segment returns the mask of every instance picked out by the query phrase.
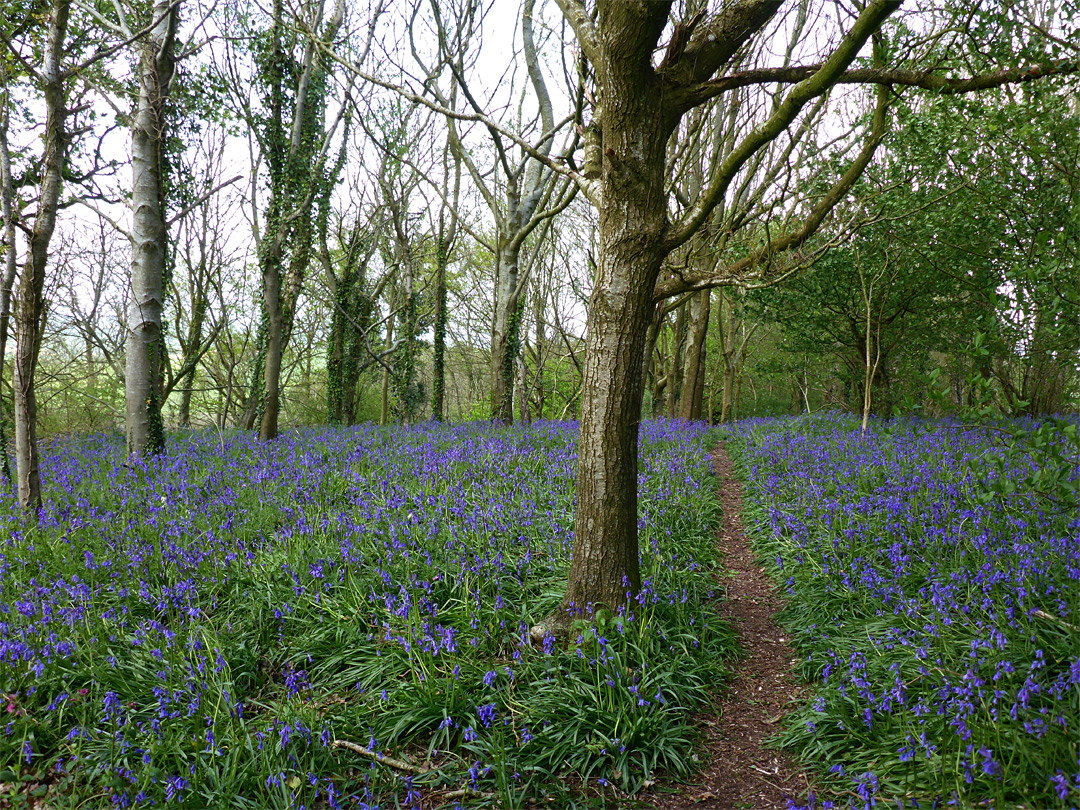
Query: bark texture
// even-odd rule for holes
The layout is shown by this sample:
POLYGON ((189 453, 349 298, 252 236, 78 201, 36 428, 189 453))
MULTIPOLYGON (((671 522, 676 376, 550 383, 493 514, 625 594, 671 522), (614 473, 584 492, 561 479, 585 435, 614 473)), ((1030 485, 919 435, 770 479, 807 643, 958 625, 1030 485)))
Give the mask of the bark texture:
POLYGON ((672 3, 597 2, 595 18, 580 0, 557 0, 595 72, 603 159, 599 179, 578 179, 599 210, 599 259, 589 308, 578 449, 577 500, 574 544, 565 599, 556 612, 532 629, 534 637, 567 629, 573 616, 626 605, 639 586, 637 518, 637 445, 643 386, 643 354, 655 300, 694 288, 679 280, 667 293, 657 282, 663 258, 689 240, 703 226, 741 168, 761 149, 785 131, 808 101, 825 93, 839 78, 865 42, 899 3, 877 0, 869 4, 822 67, 778 102, 766 121, 747 135, 715 168, 702 194, 677 223, 669 223, 665 179, 667 141, 684 114, 700 102, 686 88, 707 80, 781 9, 778 0, 741 0, 713 15, 699 15, 678 27, 658 68, 653 68, 653 57, 672 3))
POLYGON ((128 331, 125 349, 125 405, 126 445, 129 456, 160 452, 164 445, 160 395, 161 379, 162 318, 167 245, 167 230, 164 217, 164 182, 162 162, 165 134, 165 107, 175 67, 173 44, 180 5, 162 1, 152 6, 152 19, 156 23, 140 46, 138 102, 132 128, 132 255, 131 284, 127 318, 128 331))
POLYGON ((641 7, 613 3, 601 8, 600 29, 616 33, 595 64, 604 95, 603 142, 599 221, 600 256, 589 306, 579 432, 575 540, 567 590, 562 607, 543 630, 557 630, 570 618, 604 608, 614 611, 627 604, 640 585, 637 525, 638 431, 643 388, 642 367, 647 328, 654 312, 652 291, 662 263, 666 212, 663 177, 667 136, 670 129, 648 57, 668 15, 665 3, 641 7), (623 58, 626 52, 638 54, 636 59, 623 58))
POLYGON ((435 305, 433 339, 433 360, 431 408, 433 421, 443 421, 445 413, 445 362, 447 311, 447 278, 448 250, 446 238, 441 233, 438 238, 436 250, 435 305))
MULTIPOLYGON (((7 134, 9 122, 9 97, 5 90, 0 117, 0 203, 3 219, 3 234, 2 251, 4 259, 3 270, 0 276, 0 380, 4 379, 7 343, 10 323, 12 293, 17 272, 17 236, 13 203, 13 187, 7 134)), ((4 478, 10 483, 12 476, 7 448, 8 411, 0 395, 0 450, 4 478)))
POLYGON ((65 127, 67 112, 64 95, 64 74, 61 67, 70 11, 70 0, 54 0, 50 9, 50 23, 40 78, 46 110, 41 178, 37 212, 29 238, 29 253, 19 281, 15 315, 14 407, 17 492, 20 505, 24 511, 34 514, 41 504, 38 440, 36 430, 37 409, 35 378, 43 323, 45 273, 61 195, 68 137, 65 127))
POLYGON ((711 290, 704 290, 694 295, 691 301, 682 379, 682 393, 680 397, 680 418, 686 420, 698 420, 702 418, 702 408, 706 370, 706 340, 711 308, 711 290))

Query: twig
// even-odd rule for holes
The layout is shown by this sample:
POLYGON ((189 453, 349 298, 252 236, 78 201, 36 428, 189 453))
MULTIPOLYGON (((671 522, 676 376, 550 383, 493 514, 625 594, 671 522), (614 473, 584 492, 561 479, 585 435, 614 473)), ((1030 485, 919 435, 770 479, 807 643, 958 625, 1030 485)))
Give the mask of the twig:
POLYGON ((429 769, 424 767, 413 765, 402 760, 386 756, 346 740, 334 740, 330 747, 345 748, 355 753, 392 768, 410 773, 421 774, 426 773, 429 769))
POLYGON ((441 794, 439 797, 444 803, 456 800, 470 797, 481 798, 491 798, 496 794, 482 792, 467 787, 441 794))
POLYGON ((228 180, 223 182, 206 192, 189 205, 166 221, 166 226, 171 225, 192 211, 212 196, 227 186, 241 179, 243 175, 238 175, 228 180))
POLYGON ((1073 632, 1080 632, 1080 627, 1070 623, 1067 621, 1046 612, 1040 609, 1034 609, 1033 614, 1038 617, 1056 624, 1073 632))

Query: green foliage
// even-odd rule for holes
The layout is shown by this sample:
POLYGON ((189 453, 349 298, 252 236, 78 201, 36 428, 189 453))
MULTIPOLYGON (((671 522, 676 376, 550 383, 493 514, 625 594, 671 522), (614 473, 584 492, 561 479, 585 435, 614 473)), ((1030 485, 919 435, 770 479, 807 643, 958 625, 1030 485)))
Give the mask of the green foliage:
POLYGON ((790 597, 782 617, 802 658, 802 670, 816 693, 793 717, 777 741, 820 770, 825 787, 864 803, 910 807, 944 801, 961 806, 1070 807, 1079 751, 1073 730, 1080 714, 1080 609, 1075 586, 1080 445, 1076 420, 999 420, 992 424, 895 420, 878 423, 864 436, 850 417, 825 416, 747 426, 735 439, 748 487, 747 518, 759 556, 790 597))
MULTIPOLYGON (((0 658, 0 688, 10 724, 0 739, 0 766, 5 782, 48 783, 50 807, 95 806, 121 795, 189 807, 283 808, 326 801, 331 787, 343 804, 418 805, 415 790, 432 798, 463 786, 512 808, 550 800, 564 807, 586 794, 617 801, 661 772, 683 776, 693 769, 690 711, 703 705, 723 674, 721 658, 732 653, 732 633, 715 613, 715 517, 704 431, 658 427, 646 432, 642 456, 643 591, 630 612, 581 625, 567 643, 530 644, 527 627, 558 605, 566 575, 573 501, 573 433, 567 426, 541 425, 529 432, 486 425, 390 430, 369 427, 291 432, 267 446, 245 434, 188 433, 174 437, 166 453, 128 466, 116 439, 94 435, 55 443, 48 448, 45 518, 37 529, 12 531, 0 554, 0 594, 30 658, 0 658), (329 745, 336 738, 409 763, 411 774, 329 745)), ((4 500, 0 520, 14 530, 18 516, 4 500)))
MULTIPOLYGON (((880 279, 872 297, 871 350, 883 350, 874 392, 875 412, 888 415, 894 407, 930 409, 939 414, 968 409, 976 399, 999 414, 1045 414, 1071 410, 1080 399, 1080 177, 1080 115, 1062 81, 1053 80, 956 97, 905 92, 893 103, 893 133, 856 187, 838 222, 862 211, 870 222, 829 252, 810 271, 780 287, 750 294, 754 311, 777 334, 780 353, 757 358, 757 382, 788 387, 809 358, 813 385, 828 404, 856 409, 860 406, 867 326, 858 270, 869 280, 880 279), (936 368, 949 383, 950 398, 932 400, 923 385, 936 368)), ((1018 59, 1031 32, 1016 23, 1017 8, 973 11, 972 26, 983 33, 993 29, 1006 39, 983 51, 984 69, 999 68, 999 59, 1018 59)), ((837 237, 828 224, 816 243, 837 237)))

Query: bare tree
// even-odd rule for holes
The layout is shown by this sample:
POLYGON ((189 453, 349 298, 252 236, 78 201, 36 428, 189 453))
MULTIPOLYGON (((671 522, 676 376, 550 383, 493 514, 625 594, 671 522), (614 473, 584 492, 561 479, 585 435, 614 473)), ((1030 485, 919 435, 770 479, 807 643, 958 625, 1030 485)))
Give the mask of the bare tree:
MULTIPOLYGON (((335 115, 327 117, 332 72, 339 31, 344 21, 345 5, 338 0, 328 14, 323 0, 305 3, 290 13, 282 0, 273 0, 266 48, 255 48, 254 59, 262 99, 252 102, 250 74, 233 60, 225 66, 236 110, 248 127, 252 157, 251 221, 262 279, 263 320, 258 333, 258 350, 252 369, 250 388, 241 424, 251 428, 258 417, 260 439, 274 439, 278 433, 283 357, 291 335, 293 319, 314 246, 316 199, 332 193, 342 161, 331 159, 332 143, 352 105, 341 102, 335 115), (266 170, 266 203, 261 217, 257 200, 259 167, 266 170)), ((352 81, 341 90, 347 103, 352 81)), ((357 61, 363 62, 370 45, 370 40, 357 61)), ((381 7, 374 11, 371 28, 381 12, 381 7)))
POLYGON ((599 211, 598 270, 589 309, 585 377, 578 448, 577 501, 573 550, 566 595, 558 611, 534 628, 535 634, 566 630, 573 615, 624 606, 639 587, 637 524, 637 443, 642 394, 642 362, 646 334, 657 300, 734 281, 752 282, 796 271, 805 261, 797 251, 853 187, 886 133, 891 87, 907 84, 961 91, 1055 72, 1055 65, 985 77, 950 80, 936 73, 934 64, 848 70, 862 49, 901 4, 896 0, 875 0, 864 5, 816 62, 802 66, 754 67, 723 73, 782 9, 779 0, 741 0, 713 13, 703 9, 676 21, 660 62, 652 59, 674 4, 597 1, 592 11, 583 0, 557 0, 596 76, 594 121, 600 132, 603 158, 599 178, 574 178, 599 211), (872 117, 855 154, 822 196, 793 207, 792 225, 716 268, 660 277, 663 260, 697 233, 759 153, 795 126, 806 109, 840 82, 878 83, 872 117), (712 171, 700 195, 673 220, 665 182, 669 141, 688 111, 731 90, 769 82, 787 85, 712 171))
POLYGON ((10 318, 11 296, 17 272, 17 232, 13 198, 14 194, 8 133, 10 121, 11 95, 7 68, 0 68, 0 147, 0 213, 3 219, 2 249, 4 259, 2 272, 0 276, 0 454, 3 458, 2 469, 5 479, 11 481, 11 472, 7 448, 7 411, 4 404, 3 386, 6 379, 4 373, 10 318))
MULTIPOLYGON (((449 145, 456 159, 462 162, 495 221, 495 239, 482 242, 495 258, 494 320, 492 325, 490 385, 492 418, 513 422, 513 385, 521 335, 521 302, 527 288, 528 274, 522 271, 526 241, 536 228, 565 209, 576 194, 576 187, 546 165, 559 127, 565 126, 568 120, 556 123, 549 91, 539 62, 534 32, 534 0, 523 0, 521 22, 523 56, 536 104, 539 128, 517 134, 516 140, 529 139, 528 148, 510 138, 498 127, 487 126, 494 150, 494 165, 488 170, 479 165, 473 153, 464 146, 455 115, 448 115, 449 145)), ((483 111, 466 77, 470 45, 474 37, 471 27, 480 23, 479 2, 464 3, 455 19, 444 22, 439 3, 431 2, 440 49, 440 62, 450 66, 454 84, 475 114, 483 111)), ((429 81, 425 87, 445 110, 454 111, 454 97, 443 93, 437 82, 429 81)), ((425 63, 413 41, 413 56, 419 64, 425 63)), ((438 75, 437 67, 424 67, 428 76, 438 75)))
POLYGON ((68 146, 72 135, 68 130, 67 83, 69 76, 63 65, 71 5, 69 0, 51 0, 48 29, 40 67, 31 66, 15 51, 12 56, 21 61, 42 93, 46 110, 36 209, 32 226, 28 230, 28 255, 19 279, 15 314, 14 413, 18 500, 24 512, 35 513, 41 503, 37 428, 37 405, 35 382, 44 308, 44 289, 50 242, 54 233, 61 195, 68 146))

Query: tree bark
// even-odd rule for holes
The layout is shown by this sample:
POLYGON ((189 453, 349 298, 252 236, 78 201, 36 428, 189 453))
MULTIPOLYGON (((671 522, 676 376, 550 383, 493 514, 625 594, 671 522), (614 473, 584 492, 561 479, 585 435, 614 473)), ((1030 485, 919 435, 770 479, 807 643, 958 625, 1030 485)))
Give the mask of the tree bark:
MULTIPOLYGON (((453 171, 453 187, 440 213, 436 247, 436 262, 432 398, 431 402, 432 418, 437 421, 445 420, 447 406, 445 399, 446 375, 445 368, 447 317, 447 270, 458 227, 457 211, 460 194, 462 159, 449 136, 444 149, 442 165, 444 189, 449 192, 450 174, 449 165, 452 157, 453 171)), ((451 90, 451 104, 456 103, 456 87, 451 90)))
MULTIPOLYGON (((256 359, 256 371, 262 370, 261 401, 253 401, 245 411, 244 423, 252 423, 261 403, 260 440, 273 440, 278 434, 283 354, 289 341, 303 277, 307 270, 317 226, 314 210, 324 215, 327 207, 316 204, 320 194, 329 195, 340 172, 344 150, 340 152, 337 164, 328 172, 326 142, 344 115, 343 109, 328 132, 324 127, 328 83, 322 80, 326 69, 317 51, 316 37, 306 38, 301 58, 296 60, 285 41, 292 33, 284 18, 284 0, 273 0, 269 52, 266 63, 260 65, 269 115, 265 126, 254 127, 260 134, 260 143, 270 179, 265 232, 258 241, 262 274, 265 327, 265 353, 256 359)), ((340 0, 318 34, 318 40, 333 42, 343 21, 344 5, 340 0)), ((302 5, 300 24, 316 27, 323 21, 324 0, 302 5)))
POLYGON ((513 240, 499 245, 497 261, 497 275, 495 308, 492 341, 491 390, 492 419, 509 424, 513 422, 513 385, 517 354, 520 347, 520 321, 518 316, 520 260, 520 246, 513 240))
MULTIPOLYGON (((3 219, 3 239, 4 267, 0 280, 0 381, 4 379, 7 343, 10 323, 12 293, 17 272, 17 235, 13 205, 13 187, 10 162, 10 153, 7 135, 8 131, 10 102, 9 92, 5 89, 3 107, 0 111, 0 203, 3 219)), ((0 382, 0 454, 2 458, 2 470, 5 480, 11 481, 12 475, 7 448, 7 413, 2 394, 2 382, 0 382)))
POLYGON ((132 125, 132 261, 125 358, 126 445, 129 456, 160 452, 164 446, 160 396, 162 359, 160 355, 167 230, 164 218, 164 192, 162 166, 165 132, 165 106, 175 66, 173 46, 180 5, 159 0, 152 8, 152 19, 157 23, 141 45, 137 110, 132 125))
POLYGON ((441 232, 437 240, 436 253, 434 333, 433 344, 433 370, 431 406, 433 421, 443 421, 445 417, 445 362, 447 311, 447 280, 446 275, 448 260, 448 248, 446 239, 441 232))
MULTIPOLYGON (((602 162, 598 237, 600 253, 588 314, 578 447, 577 496, 574 544, 566 594, 559 610, 537 628, 539 634, 565 628, 575 615, 589 615, 600 607, 615 611, 625 607, 639 588, 637 474, 638 432, 643 390, 642 367, 646 335, 654 310, 652 293, 665 253, 663 245, 667 211, 664 189, 664 156, 671 123, 664 120, 658 82, 649 80, 648 45, 640 62, 625 60, 618 48, 611 57, 604 51, 595 65, 604 96, 602 135, 604 154, 602 162)), ((654 4, 642 20, 627 20, 622 35, 655 42, 668 15, 664 4, 654 4)), ((639 8, 610 3, 601 13, 601 22, 621 28, 617 15, 640 13, 639 8)))
MULTIPOLYGON (((379 424, 384 426, 388 424, 389 416, 389 395, 391 380, 390 370, 384 369, 382 378, 380 396, 380 415, 379 424)), ((389 304, 391 310, 391 314, 387 320, 386 331, 386 348, 393 347, 395 322, 393 298, 389 304)))
MULTIPOLYGON (((513 394, 516 362, 520 345, 520 306, 525 279, 520 272, 522 246, 526 238, 549 216, 569 203, 577 189, 561 195, 556 191, 558 176, 531 155, 523 155, 521 162, 512 168, 506 158, 508 147, 496 131, 491 131, 506 174, 506 191, 501 202, 484 184, 482 177, 458 138, 455 124, 450 121, 450 147, 456 159, 468 167, 469 172, 483 189, 482 193, 497 222, 497 239, 494 247, 496 271, 495 310, 492 326, 491 363, 489 376, 491 419, 508 423, 514 421, 513 394)), ((555 124, 551 101, 537 55, 533 33, 533 0, 525 0, 522 7, 522 36, 523 54, 530 82, 537 100, 541 134, 535 145, 535 153, 545 158, 551 153, 555 124)), ((462 82, 459 65, 458 81, 462 82)))
POLYGON ((330 317, 330 334, 328 340, 327 365, 327 400, 328 422, 333 425, 345 424, 344 407, 345 349, 348 331, 351 326, 349 322, 349 301, 351 297, 351 288, 354 281, 350 268, 346 267, 342 278, 338 279, 334 271, 327 246, 323 251, 327 283, 330 291, 332 306, 330 317))
MULTIPOLYGON (((738 171, 758 151, 783 133, 809 100, 826 92, 899 2, 878 0, 869 4, 820 70, 788 93, 761 126, 757 127, 726 157, 705 191, 676 226, 669 225, 665 178, 666 142, 683 115, 697 103, 679 88, 709 79, 781 8, 778 0, 750 0, 726 5, 686 41, 673 41, 658 68, 653 68, 653 56, 672 3, 598 3, 595 21, 580 0, 557 0, 584 53, 595 69, 598 97, 603 100, 600 120, 603 154, 600 178, 581 182, 598 209, 600 258, 588 311, 585 369, 579 435, 575 538, 565 599, 555 613, 533 628, 533 637, 569 629, 571 618, 603 608, 614 610, 628 606, 639 585, 637 519, 637 439, 641 407, 643 351, 654 299, 660 267, 667 254, 684 244, 705 222, 738 171)), ((849 170, 858 175, 864 163, 849 170)))
POLYGON ((682 381, 683 392, 680 398, 679 417, 684 420, 701 420, 706 368, 705 364, 707 331, 710 320, 711 290, 704 290, 695 295, 690 304, 687 343, 682 381))
POLYGON ((545 372, 548 355, 548 341, 546 331, 546 313, 549 303, 547 292, 538 280, 534 279, 535 286, 533 294, 534 343, 535 366, 532 387, 535 393, 536 419, 543 419, 546 407, 546 399, 545 372))
POLYGON ((674 418, 680 412, 685 366, 685 350, 688 332, 687 325, 687 311, 689 302, 684 302, 677 308, 672 335, 672 359, 667 389, 667 418, 674 418))
MULTIPOLYGON (((657 304, 650 319, 643 356, 642 371, 642 379, 643 391, 648 385, 649 379, 653 369, 653 361, 658 341, 666 315, 662 306, 657 304)), ((655 395, 653 408, 655 412, 655 395)), ((659 373, 654 376, 659 379, 659 373)))
POLYGON ((265 441, 271 440, 277 437, 280 402, 280 388, 284 325, 283 321, 281 260, 280 251, 274 251, 275 255, 267 256, 263 262, 263 303, 266 322, 266 341, 265 358, 263 366, 262 409, 258 439, 265 441))
POLYGON ((70 0, 54 0, 51 7, 49 31, 40 75, 46 110, 41 178, 37 212, 29 239, 29 254, 19 281, 15 318, 16 349, 14 367, 14 406, 18 503, 25 512, 35 514, 41 503, 38 443, 36 430, 37 408, 35 381, 44 307, 43 293, 49 246, 56 224, 69 136, 65 131, 67 112, 64 95, 64 76, 61 65, 70 11, 70 0))

